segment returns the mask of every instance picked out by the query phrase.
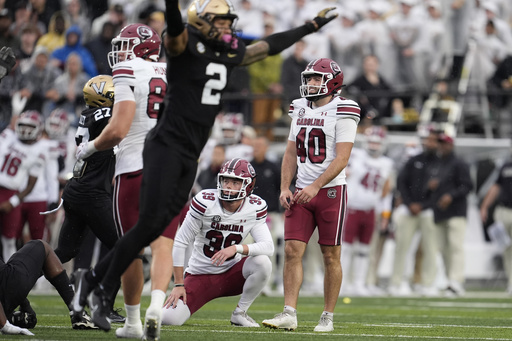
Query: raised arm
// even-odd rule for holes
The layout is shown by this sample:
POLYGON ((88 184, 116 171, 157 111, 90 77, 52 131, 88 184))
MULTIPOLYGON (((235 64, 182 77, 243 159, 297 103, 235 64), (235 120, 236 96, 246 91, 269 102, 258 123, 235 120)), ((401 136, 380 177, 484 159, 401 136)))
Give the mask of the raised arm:
POLYGON ((279 53, 307 35, 317 31, 322 27, 337 17, 338 14, 327 16, 329 12, 335 9, 335 7, 322 9, 312 21, 308 21, 303 25, 290 30, 273 34, 247 47, 245 55, 241 65, 247 65, 256 62, 265 58, 268 56, 275 55, 279 53))
POLYGON ((188 33, 184 26, 181 13, 179 7, 178 0, 166 0, 166 4, 167 28, 165 32, 164 30, 164 35, 163 39, 166 52, 169 56, 175 56, 181 54, 185 49, 187 45, 188 39, 188 33))

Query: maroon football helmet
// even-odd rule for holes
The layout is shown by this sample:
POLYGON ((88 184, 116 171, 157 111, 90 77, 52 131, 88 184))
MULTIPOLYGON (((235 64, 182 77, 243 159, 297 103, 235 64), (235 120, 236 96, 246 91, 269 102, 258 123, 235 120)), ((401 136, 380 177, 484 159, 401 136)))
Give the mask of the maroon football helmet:
POLYGON ((334 94, 335 95, 339 94, 343 85, 344 76, 342 70, 336 62, 327 58, 322 58, 311 61, 306 68, 301 74, 301 84, 300 88, 301 96, 310 100, 317 100, 326 96, 334 94), (321 84, 317 86, 313 85, 308 85, 308 79, 314 75, 318 75, 322 77, 321 84))
POLYGON ((30 110, 22 112, 16 121, 15 126, 15 131, 19 139, 24 142, 29 142, 36 141, 40 136, 42 132, 43 128, 42 118, 40 113, 35 110, 30 110))
POLYGON ((218 179, 217 184, 219 199, 229 201, 242 199, 252 194, 255 185, 256 177, 256 173, 251 163, 243 159, 235 158, 225 162, 222 166, 218 174, 218 179), (240 190, 230 190, 231 194, 225 194, 223 188, 223 178, 232 178, 242 180, 242 185, 240 190))
POLYGON ((376 157, 381 156, 383 152, 385 147, 385 142, 387 133, 385 128, 381 126, 370 126, 364 130, 365 139, 363 143, 364 148, 365 148, 370 156, 376 157))
POLYGON ((48 135, 52 139, 60 139, 66 135, 69 128, 70 124, 67 111, 59 108, 52 111, 49 116, 45 121, 45 129, 48 135))
POLYGON ((137 23, 125 26, 116 37, 112 39, 112 51, 108 53, 109 66, 112 67, 120 61, 129 60, 138 57, 143 59, 148 58, 154 61, 158 61, 161 48, 161 38, 152 28, 146 25, 137 23))

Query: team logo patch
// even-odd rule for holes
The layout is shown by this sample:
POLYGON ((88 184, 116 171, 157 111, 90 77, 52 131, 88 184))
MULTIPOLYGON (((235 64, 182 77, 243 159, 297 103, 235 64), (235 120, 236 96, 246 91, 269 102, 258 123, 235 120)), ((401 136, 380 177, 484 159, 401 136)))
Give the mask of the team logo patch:
POLYGON ((153 32, 148 27, 144 26, 140 26, 137 28, 137 32, 139 36, 143 38, 143 40, 145 40, 150 38, 153 36, 153 32))
POLYGON ((298 115, 299 117, 303 117, 305 114, 305 110, 304 108, 300 108, 298 115))
POLYGON ((212 222, 219 222, 221 221, 221 217, 220 215, 216 215, 212 217, 212 222))
POLYGON ((327 193, 327 197, 331 199, 335 199, 337 195, 337 190, 333 188, 332 188, 330 189, 329 189, 327 193))
POLYGON ((196 46, 197 51, 202 54, 205 53, 205 49, 206 51, 204 44, 202 42, 198 42, 196 46))
POLYGON ((337 74, 341 72, 341 70, 338 64, 334 62, 331 62, 330 64, 332 71, 333 69, 334 74, 337 74))

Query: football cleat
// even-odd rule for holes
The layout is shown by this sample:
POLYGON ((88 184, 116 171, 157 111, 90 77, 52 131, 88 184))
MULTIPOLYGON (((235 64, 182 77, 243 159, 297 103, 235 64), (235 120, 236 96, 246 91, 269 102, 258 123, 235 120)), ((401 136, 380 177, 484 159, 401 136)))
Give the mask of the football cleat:
POLYGON ((69 309, 77 314, 82 312, 87 302, 87 297, 92 289, 91 286, 86 279, 85 276, 88 270, 84 269, 78 269, 72 275, 73 279, 73 283, 75 291, 75 294, 70 304, 69 309))
POLYGON ((230 321, 232 325, 243 327, 260 327, 260 325, 244 311, 238 310, 240 311, 235 310, 232 314, 230 321))
POLYGON ((275 329, 282 329, 292 331, 297 328, 297 319, 296 314, 292 314, 286 311, 282 311, 284 312, 278 314, 272 319, 263 320, 262 323, 264 326, 275 329))
POLYGON ((315 332, 330 332, 334 330, 333 323, 333 322, 331 319, 324 315, 322 315, 317 326, 314 329, 315 332))
POLYGON ((105 292, 99 287, 98 287, 88 295, 88 304, 91 311, 92 322, 101 329, 108 332, 111 328, 110 321, 106 318, 111 310, 109 300, 105 294, 105 292))
POLYGON ((144 335, 143 331, 142 324, 140 321, 138 324, 132 325, 125 324, 122 328, 118 328, 116 331, 116 336, 119 338, 128 338, 141 339, 144 335))
POLYGON ((152 309, 149 307, 146 312, 145 318, 144 333, 144 340, 149 341, 156 341, 160 340, 161 317, 162 313, 162 309, 152 309))
POLYGON ((77 330, 94 329, 98 329, 91 320, 90 316, 84 311, 83 311, 79 313, 75 313, 72 311, 70 311, 70 316, 71 320, 72 328, 77 330))
POLYGON ((120 310, 121 311, 120 307, 119 309, 112 310, 108 313, 107 318, 110 322, 111 323, 124 323, 126 319, 125 317, 119 314, 120 310))

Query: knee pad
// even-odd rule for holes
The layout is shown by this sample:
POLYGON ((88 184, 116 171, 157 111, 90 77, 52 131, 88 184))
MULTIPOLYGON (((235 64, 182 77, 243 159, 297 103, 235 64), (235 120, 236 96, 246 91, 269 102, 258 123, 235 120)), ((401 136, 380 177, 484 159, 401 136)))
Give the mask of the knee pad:
POLYGON ((161 321, 162 325, 183 325, 191 316, 189 308, 185 305, 181 299, 179 299, 176 308, 172 307, 167 309, 166 307, 162 308, 162 319, 161 321))

